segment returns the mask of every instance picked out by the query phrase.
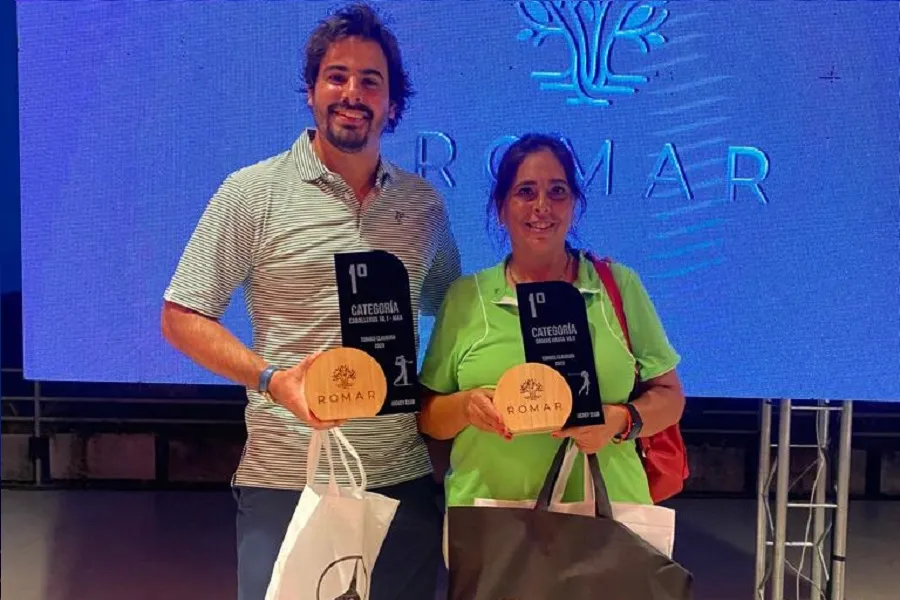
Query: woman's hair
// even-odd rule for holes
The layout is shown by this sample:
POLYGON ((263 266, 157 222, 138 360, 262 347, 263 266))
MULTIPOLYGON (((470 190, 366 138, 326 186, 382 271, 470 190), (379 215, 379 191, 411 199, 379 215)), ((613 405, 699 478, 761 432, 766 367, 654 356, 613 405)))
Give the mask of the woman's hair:
POLYGON ((515 181, 519 167, 529 155, 542 151, 550 151, 563 167, 569 188, 578 207, 577 217, 581 216, 586 208, 586 200, 577 171, 574 158, 567 145, 558 138, 543 134, 530 133, 523 136, 509 146, 503 155, 499 163, 495 180, 492 187, 488 204, 488 226, 497 223, 510 191, 515 181))

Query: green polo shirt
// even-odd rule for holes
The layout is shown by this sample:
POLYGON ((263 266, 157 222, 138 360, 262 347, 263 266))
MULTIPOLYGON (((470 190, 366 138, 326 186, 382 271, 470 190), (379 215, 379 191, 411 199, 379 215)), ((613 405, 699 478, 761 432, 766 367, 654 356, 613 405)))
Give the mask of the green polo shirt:
MULTIPOLYGON (((421 384, 438 393, 447 394, 477 388, 493 388, 506 370, 525 361, 515 293, 505 280, 505 262, 457 280, 448 291, 434 326, 420 376, 421 384)), ((656 377, 674 369, 681 359, 669 342, 655 309, 637 274, 629 268, 619 264, 612 265, 613 274, 620 288, 634 351, 632 357, 608 295, 593 265, 580 253, 576 286, 585 298, 601 397, 604 403, 626 403, 632 388, 636 360, 642 381, 656 377)), ((448 505, 471 505, 476 498, 523 500, 536 498, 560 442, 547 434, 523 435, 508 441, 495 434, 469 426, 459 433, 453 442, 446 488, 448 505)), ((611 500, 615 501, 648 504, 652 502, 644 469, 633 442, 606 445, 598 454, 611 500)), ((579 457, 567 487, 565 500, 576 501, 583 498, 583 459, 579 457)))

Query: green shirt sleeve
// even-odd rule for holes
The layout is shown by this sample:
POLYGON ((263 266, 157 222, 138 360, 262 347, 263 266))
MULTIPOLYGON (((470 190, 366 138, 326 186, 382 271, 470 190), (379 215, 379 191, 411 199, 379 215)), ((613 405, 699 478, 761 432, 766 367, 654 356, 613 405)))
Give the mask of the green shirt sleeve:
POLYGON ((441 394, 448 394, 460 391, 457 375, 460 360, 464 351, 464 330, 472 317, 470 306, 477 291, 471 275, 456 280, 449 288, 436 317, 425 355, 419 379, 422 386, 441 394))
POLYGON ((645 381, 664 374, 674 369, 680 363, 680 356, 670 343, 651 299, 636 272, 624 265, 613 264, 612 268, 616 280, 620 288, 634 356, 638 362, 641 380, 645 381))

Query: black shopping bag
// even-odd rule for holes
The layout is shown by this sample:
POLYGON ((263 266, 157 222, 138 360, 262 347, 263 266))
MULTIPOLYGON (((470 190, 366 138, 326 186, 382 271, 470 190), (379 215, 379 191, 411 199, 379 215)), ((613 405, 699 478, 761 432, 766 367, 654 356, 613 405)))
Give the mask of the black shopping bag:
POLYGON ((610 503, 596 455, 588 457, 594 492, 596 517, 549 512, 552 490, 560 472, 569 442, 564 441, 557 452, 534 508, 472 507, 448 507, 449 585, 449 600, 689 600, 693 598, 692 574, 613 518, 610 503))

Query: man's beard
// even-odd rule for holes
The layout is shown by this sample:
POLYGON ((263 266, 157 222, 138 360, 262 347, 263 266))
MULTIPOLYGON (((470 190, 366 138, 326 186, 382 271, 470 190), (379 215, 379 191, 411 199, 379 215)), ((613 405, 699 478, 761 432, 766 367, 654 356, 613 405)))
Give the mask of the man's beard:
POLYGON ((372 111, 361 105, 352 107, 335 104, 328 107, 326 117, 326 125, 323 129, 326 138, 331 145, 340 150, 347 153, 357 153, 364 149, 369 141, 369 137, 373 130, 373 118, 372 111), (365 116, 365 122, 359 127, 354 129, 343 127, 335 123, 336 116, 334 112, 338 109, 344 109, 362 112, 365 116))

